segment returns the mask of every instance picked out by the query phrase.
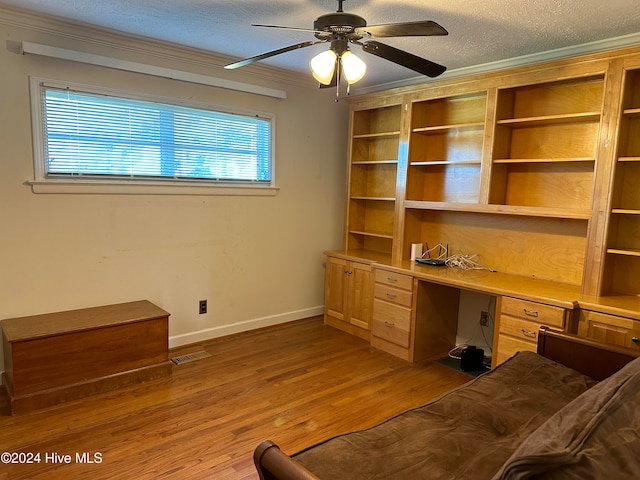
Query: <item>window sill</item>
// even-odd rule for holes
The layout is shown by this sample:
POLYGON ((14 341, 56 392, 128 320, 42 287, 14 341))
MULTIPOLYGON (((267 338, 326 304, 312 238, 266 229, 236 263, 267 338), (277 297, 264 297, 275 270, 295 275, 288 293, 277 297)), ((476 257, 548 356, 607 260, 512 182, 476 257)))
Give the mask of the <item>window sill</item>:
POLYGON ((178 184, 171 184, 163 182, 117 181, 105 181, 77 180, 29 180, 24 183, 30 186, 34 194, 104 194, 127 195, 177 195, 224 196, 275 196, 280 188, 272 186, 250 185, 216 185, 192 183, 178 184))

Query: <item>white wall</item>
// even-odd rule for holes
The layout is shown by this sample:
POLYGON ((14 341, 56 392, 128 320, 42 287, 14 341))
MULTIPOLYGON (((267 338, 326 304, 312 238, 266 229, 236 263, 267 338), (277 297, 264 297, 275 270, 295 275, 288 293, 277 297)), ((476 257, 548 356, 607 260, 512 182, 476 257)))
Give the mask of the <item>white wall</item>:
POLYGON ((484 350, 486 356, 491 356, 491 352, 495 321, 496 296, 465 290, 460 291, 456 345, 473 345, 484 350), (489 318, 488 325, 485 327, 479 325, 480 314, 483 310, 489 313, 489 318))
POLYGON ((276 99, 32 55, 19 55, 0 45, 0 319, 142 299, 148 299, 170 312, 170 345, 177 345, 320 313, 323 302, 323 250, 341 247, 348 110, 346 102, 334 103, 334 92, 318 90, 310 78, 297 78, 263 67, 224 71, 220 59, 196 52, 48 20, 0 10, 0 36, 6 41, 28 41, 225 78, 287 91, 286 100, 276 99), (28 89, 28 75, 104 86, 274 113, 277 121, 276 158, 278 193, 275 197, 231 197, 219 196, 34 194, 24 182, 34 177, 28 89), (209 314, 198 315, 198 300, 207 299, 209 314))

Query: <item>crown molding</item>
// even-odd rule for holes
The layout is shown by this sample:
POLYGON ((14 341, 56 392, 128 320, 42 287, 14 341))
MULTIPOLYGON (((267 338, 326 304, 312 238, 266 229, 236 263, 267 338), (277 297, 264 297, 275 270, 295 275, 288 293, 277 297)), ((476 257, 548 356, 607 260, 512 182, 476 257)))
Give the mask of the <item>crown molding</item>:
POLYGON ((244 82, 252 81, 276 83, 280 86, 287 85, 296 87, 317 89, 316 83, 309 82, 308 75, 301 74, 262 64, 253 64, 243 68, 240 75, 224 69, 225 65, 236 59, 228 56, 200 49, 181 46, 175 44, 133 35, 84 23, 70 21, 58 17, 44 15, 25 10, 0 7, 0 24, 56 37, 61 40, 61 45, 50 45, 54 47, 65 48, 70 41, 77 51, 80 46, 87 55, 96 53, 94 49, 109 49, 109 56, 115 57, 118 51, 126 55, 135 55, 149 60, 150 65, 154 58, 163 65, 155 65, 158 67, 165 66, 167 61, 185 66, 180 69, 189 69, 192 73, 213 76, 230 81, 240 79, 244 82))
POLYGON ((364 95, 389 90, 426 84, 478 74, 490 73, 517 67, 525 66, 584 55, 593 54, 640 45, 640 32, 627 35, 541 52, 511 58, 447 71, 439 77, 432 79, 422 76, 413 77, 409 79, 370 86, 358 89, 356 95, 364 95))
MULTIPOLYGON (((244 81, 275 82, 280 86, 286 85, 317 90, 317 85, 309 80, 308 75, 258 63, 247 66, 242 69, 241 77, 224 69, 224 65, 236 59, 225 55, 194 48, 179 46, 175 44, 133 35, 84 23, 74 22, 57 17, 44 15, 25 10, 0 7, 0 24, 54 36, 61 39, 73 41, 75 45, 88 45, 98 48, 106 48, 132 55, 139 55, 149 59, 157 59, 159 63, 170 62, 196 68, 192 73, 211 75, 224 79, 231 80, 240 78, 244 81)), ((632 34, 565 47, 447 71, 436 79, 420 76, 397 81, 357 88, 352 93, 351 98, 389 90, 415 86, 472 75, 495 72, 507 69, 640 45, 640 32, 632 34)))

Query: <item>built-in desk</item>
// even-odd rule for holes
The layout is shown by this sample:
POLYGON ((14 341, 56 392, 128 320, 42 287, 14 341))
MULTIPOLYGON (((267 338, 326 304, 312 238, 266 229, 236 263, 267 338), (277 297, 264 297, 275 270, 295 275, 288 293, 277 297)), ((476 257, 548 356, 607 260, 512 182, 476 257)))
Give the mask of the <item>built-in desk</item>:
MULTIPOLYGON (((536 350, 538 326, 544 325, 617 344, 637 345, 640 334, 640 298, 633 296, 605 297, 586 297, 581 294, 580 286, 523 276, 485 270, 466 270, 457 268, 428 266, 407 260, 394 265, 387 256, 368 253, 361 255, 357 252, 331 251, 324 253, 330 258, 337 258, 353 263, 361 263, 369 269, 372 295, 370 308, 362 307, 363 311, 370 311, 368 336, 361 327, 357 332, 361 337, 370 339, 372 345, 409 361, 416 361, 442 354, 454 346, 458 315, 458 294, 461 289, 496 296, 496 320, 493 342, 493 366, 499 364, 518 350, 536 350)), ((325 312, 325 323, 341 328, 341 324, 325 312)), ((333 286, 327 283, 326 295, 331 298, 333 286)))

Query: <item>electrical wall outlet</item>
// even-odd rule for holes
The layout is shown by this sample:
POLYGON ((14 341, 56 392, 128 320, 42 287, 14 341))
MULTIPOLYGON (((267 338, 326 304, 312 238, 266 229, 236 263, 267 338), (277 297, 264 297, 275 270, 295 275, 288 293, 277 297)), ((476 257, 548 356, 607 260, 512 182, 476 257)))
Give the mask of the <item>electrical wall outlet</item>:
POLYGON ((199 301, 199 314, 206 314, 207 312, 207 300, 203 300, 199 301))
POLYGON ((480 314, 480 318, 479 322, 481 326, 487 326, 488 324, 488 312, 486 311, 481 311, 480 314))

